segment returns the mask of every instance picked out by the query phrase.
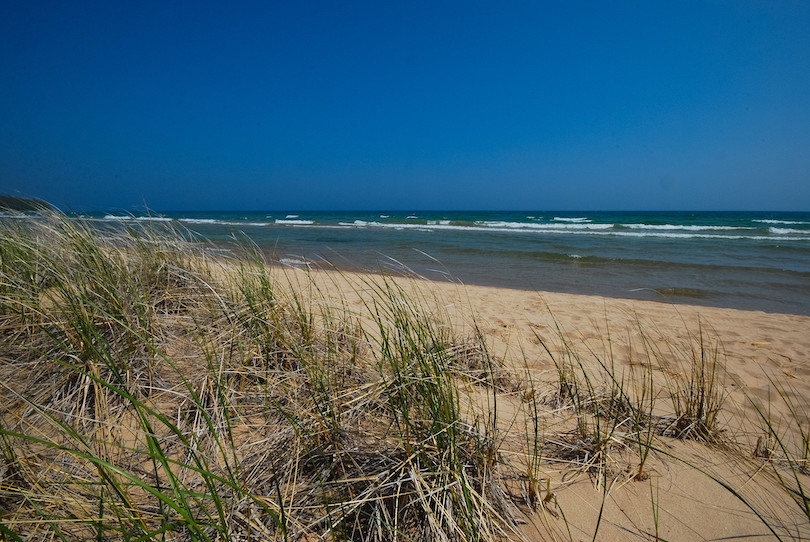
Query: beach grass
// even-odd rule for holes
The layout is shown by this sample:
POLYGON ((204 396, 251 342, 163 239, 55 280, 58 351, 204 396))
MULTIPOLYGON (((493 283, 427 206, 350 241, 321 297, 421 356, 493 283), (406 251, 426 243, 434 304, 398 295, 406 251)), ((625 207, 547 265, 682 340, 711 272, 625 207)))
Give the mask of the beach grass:
POLYGON ((620 528, 657 541, 666 528, 656 474, 675 462, 730 495, 772 538, 805 539, 810 522, 807 493, 808 429, 803 400, 784 383, 772 381, 787 417, 779 418, 751 397, 756 423, 765 428, 771 453, 753 453, 722 427, 727 402, 722 344, 702 324, 683 341, 667 341, 641 328, 638 356, 623 359, 609 333, 599 346, 577 342, 560 324, 550 336, 533 332, 554 368, 552 379, 525 355, 517 362, 494 352, 470 308, 460 323, 435 291, 418 278, 317 273, 268 265, 260 251, 246 243, 232 257, 212 256, 206 244, 171 226, 100 227, 68 216, 44 212, 39 219, 2 221, 0 230, 0 538, 10 540, 564 540, 607 536, 619 521, 611 511, 617 491, 644 491, 644 519, 620 528), (758 472, 743 484, 700 455, 733 457, 735 465, 758 472), (582 515, 567 495, 580 494, 584 482, 595 516, 582 515))

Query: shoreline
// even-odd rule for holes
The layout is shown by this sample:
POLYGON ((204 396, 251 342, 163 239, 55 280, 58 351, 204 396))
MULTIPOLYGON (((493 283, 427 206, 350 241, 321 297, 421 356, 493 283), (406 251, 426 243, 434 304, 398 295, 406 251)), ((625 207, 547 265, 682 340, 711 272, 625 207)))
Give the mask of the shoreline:
POLYGON ((514 282, 510 284, 507 280, 498 278, 463 280, 447 270, 434 270, 435 277, 407 269, 367 269, 355 265, 339 264, 326 260, 308 260, 298 263, 283 263, 283 260, 274 255, 268 265, 277 267, 301 270, 307 268, 315 272, 334 272, 372 276, 382 274, 389 274, 395 278, 408 278, 415 277, 430 283, 500 289, 530 294, 537 293, 604 298, 618 301, 652 303, 673 306, 751 312, 759 312, 765 314, 779 314, 806 317, 810 318, 810 306, 792 311, 784 310, 783 304, 770 302, 770 308, 743 296, 724 296, 720 299, 728 299, 727 304, 720 301, 712 302, 711 294, 703 296, 688 289, 670 289, 675 291, 671 293, 663 289, 644 287, 619 291, 614 289, 616 293, 601 293, 593 286, 578 289, 572 288, 551 289, 547 288, 534 288, 521 282, 514 282))
MULTIPOLYGON (((696 354, 681 350, 688 344, 703 343, 717 347, 729 379, 729 391, 735 404, 745 404, 749 399, 736 388, 744 387, 757 398, 767 398, 772 392, 772 379, 786 379, 799 397, 810 397, 810 316, 609 297, 594 295, 522 290, 430 280, 419 277, 392 277, 410 293, 428 298, 450 317, 454 324, 471 335, 480 332, 493 354, 514 370, 520 371, 523 366, 539 371, 552 380, 558 378, 546 347, 553 344, 560 351, 560 337, 592 358, 599 352, 610 353, 620 367, 629 368, 651 354, 644 351, 651 344, 657 349, 676 349, 682 357, 696 354)), ((295 270, 323 288, 324 292, 339 291, 341 299, 359 313, 365 311, 357 285, 378 284, 384 275, 372 273, 348 273, 337 270, 295 270)), ((751 423, 750 410, 747 415, 733 422, 739 424, 751 423)))
MULTIPOLYGON (((470 309, 495 321, 515 325, 521 321, 546 320, 550 317, 558 318, 565 324, 598 324, 607 320, 627 326, 636 318, 646 319, 663 328, 677 327, 699 318, 722 336, 737 337, 749 331, 752 337, 778 336, 779 340, 768 343, 793 350, 803 343, 809 347, 805 350, 796 350, 798 358, 810 350, 810 319, 808 315, 692 304, 564 292, 543 291, 435 280, 423 277, 391 276, 396 280, 414 280, 427 289, 437 291, 444 297, 461 304, 466 297, 470 309)), ((343 277, 344 286, 352 282, 372 281, 386 275, 368 271, 346 271, 331 269, 312 269, 308 271, 295 268, 283 267, 301 273, 307 273, 316 278, 322 274, 338 284, 343 277)), ((751 343, 762 343, 765 341, 752 338, 751 343)))
MULTIPOLYGON (((552 380, 556 378, 546 346, 557 343, 562 336, 592 357, 597 353, 615 349, 616 363, 628 368, 649 355, 645 341, 661 349, 672 348, 680 350, 687 344, 706 342, 718 348, 731 383, 737 382, 757 397, 764 398, 771 394, 772 380, 786 378, 796 393, 803 397, 810 397, 810 316, 728 308, 617 298, 594 295, 522 290, 430 280, 422 277, 391 277, 410 294, 426 298, 449 316, 456 326, 471 335, 480 333, 493 353, 513 369, 521 370, 522 365, 540 371, 552 380)), ((295 281, 313 281, 328 295, 339 293, 340 303, 345 303, 359 314, 367 310, 362 301, 361 289, 380 283, 385 274, 375 273, 293 269, 300 275, 295 281)), ((732 401, 743 405, 748 398, 738 393, 732 401)), ((681 356, 690 356, 689 352, 680 352, 681 356)), ((735 383, 728 391, 735 391, 735 383)))

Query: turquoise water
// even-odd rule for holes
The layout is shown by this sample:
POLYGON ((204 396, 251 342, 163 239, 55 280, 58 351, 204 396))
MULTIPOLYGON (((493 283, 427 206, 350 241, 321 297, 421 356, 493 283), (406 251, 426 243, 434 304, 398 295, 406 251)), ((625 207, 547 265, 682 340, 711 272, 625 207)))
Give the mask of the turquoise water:
POLYGON ((431 278, 531 290, 547 290, 810 315, 810 213, 730 212, 429 212, 422 211, 300 212, 169 212, 144 214, 102 213, 88 217, 106 223, 170 222, 188 228, 227 249, 235 236, 245 235, 272 259, 284 265, 299 266, 328 264, 348 269, 401 271, 407 269, 431 278))

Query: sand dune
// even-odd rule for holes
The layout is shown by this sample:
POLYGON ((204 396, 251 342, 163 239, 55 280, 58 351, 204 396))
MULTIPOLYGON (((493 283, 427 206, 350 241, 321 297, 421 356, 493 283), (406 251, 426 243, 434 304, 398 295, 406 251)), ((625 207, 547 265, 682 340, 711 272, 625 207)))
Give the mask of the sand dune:
MULTIPOLYGON (((598 360, 612 359, 616 374, 629 375, 630 367, 652 363, 645 340, 662 352, 688 357, 691 349, 703 342, 708 353, 716 350, 724 368, 722 379, 723 401, 717 443, 662 438, 656 444, 663 451, 651 453, 643 481, 630 480, 638 461, 631 446, 617 444, 611 454, 607 478, 550 455, 542 471, 555 502, 526 516, 525 533, 531 540, 569 539, 590 541, 598 524, 597 540, 655 539, 656 527, 661 540, 710 540, 751 537, 758 540, 776 538, 757 515, 729 489, 769 512, 768 521, 789 527, 796 537, 810 535, 810 526, 760 457, 754 457, 758 442, 766 442, 767 428, 751 401, 767 409, 780 428, 791 432, 790 413, 773 385, 779 385, 804 406, 810 395, 810 317, 558 293, 525 291, 417 280, 409 283, 410 290, 435 301, 461 328, 470 332, 475 325, 482 332, 492 352, 520 376, 528 369, 541 391, 554 394, 559 376, 547 348, 557 355, 563 350, 561 340, 580 353, 585 367, 596 368, 598 360)), ((364 288, 379 277, 328 272, 312 272, 317 282, 346 293, 344 297, 361 313, 364 288)), ((505 392, 498 407, 507 428, 519 426, 519 400, 505 392)), ((663 417, 671 414, 665 377, 656 369, 656 412, 663 417)), ((549 414, 545 421, 548 440, 570 431, 563 414, 549 414)), ((512 443, 516 454, 521 445, 512 443)))

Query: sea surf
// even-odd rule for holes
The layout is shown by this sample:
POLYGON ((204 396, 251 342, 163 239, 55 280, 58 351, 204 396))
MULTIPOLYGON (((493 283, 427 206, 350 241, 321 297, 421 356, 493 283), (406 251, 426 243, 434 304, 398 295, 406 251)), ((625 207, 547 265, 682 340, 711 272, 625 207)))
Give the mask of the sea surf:
POLYGON ((80 214, 80 218, 108 225, 167 224, 186 229, 225 252, 237 253, 239 244, 248 243, 262 251, 271 262, 292 266, 332 266, 344 269, 417 274, 432 279, 536 291, 553 291, 810 315, 810 213, 766 212, 721 212, 399 211, 350 212, 276 211, 244 212, 113 212, 80 214))

